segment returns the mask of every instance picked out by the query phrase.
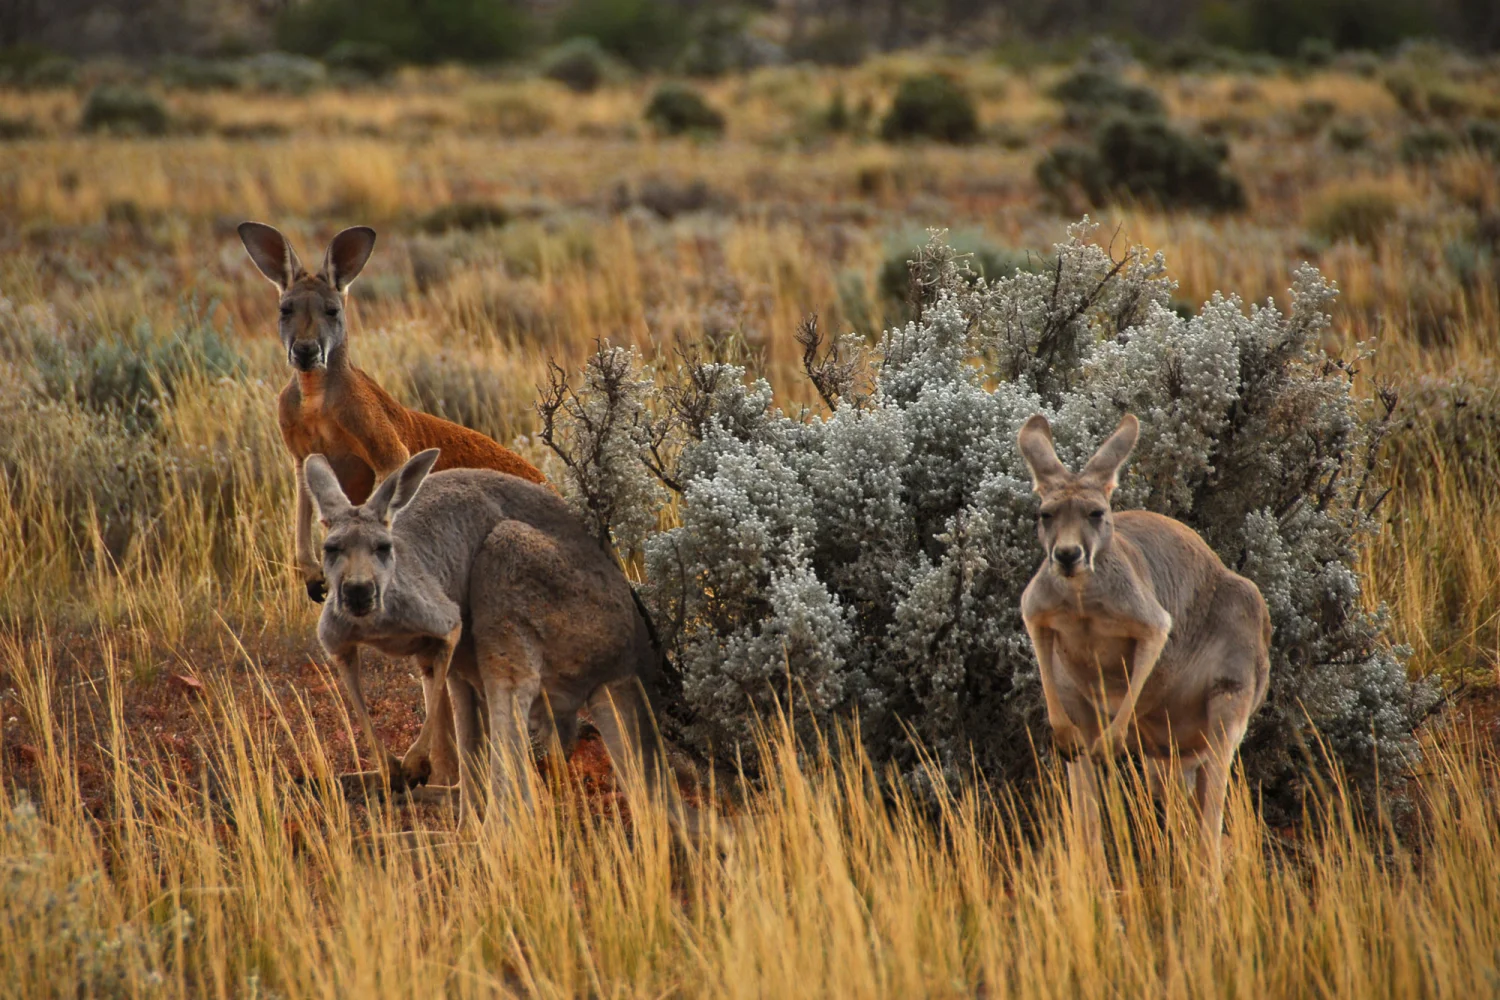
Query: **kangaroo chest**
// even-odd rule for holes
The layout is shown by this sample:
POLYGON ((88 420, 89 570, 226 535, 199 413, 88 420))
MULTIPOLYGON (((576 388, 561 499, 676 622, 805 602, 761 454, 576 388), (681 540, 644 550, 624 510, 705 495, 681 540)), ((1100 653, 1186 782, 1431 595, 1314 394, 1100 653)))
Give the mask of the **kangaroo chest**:
POLYGON ((294 381, 283 394, 281 409, 281 428, 285 444, 299 462, 312 454, 323 454, 351 503, 360 504, 367 500, 374 487, 374 470, 362 459, 352 438, 335 418, 327 390, 320 384, 305 386, 294 381))

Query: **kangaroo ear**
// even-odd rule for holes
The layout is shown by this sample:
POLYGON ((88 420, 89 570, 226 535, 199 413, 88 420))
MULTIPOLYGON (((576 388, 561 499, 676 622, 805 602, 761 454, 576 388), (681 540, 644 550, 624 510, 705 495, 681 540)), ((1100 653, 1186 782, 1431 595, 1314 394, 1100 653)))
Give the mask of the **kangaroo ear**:
POLYGON ((1057 457, 1054 448, 1050 425, 1044 416, 1037 414, 1029 418, 1020 431, 1017 438, 1018 448, 1031 473, 1035 492, 1044 493, 1068 478, 1070 474, 1057 457))
POLYGON ((317 508, 320 520, 326 525, 334 517, 350 509, 351 505, 326 458, 320 454, 312 454, 305 461, 303 467, 305 482, 317 508))
POLYGON ((1133 414, 1126 414, 1116 429, 1089 461, 1079 476, 1092 484, 1100 486, 1107 495, 1117 487, 1119 471, 1129 456, 1139 437, 1139 421, 1133 414))
POLYGON ((239 225, 238 233, 250 257, 262 274, 284 293, 296 279, 306 273, 290 244, 278 230, 268 225, 248 221, 239 225))
POLYGON ((339 292, 345 291, 365 265, 373 251, 376 239, 375 229, 365 226, 358 226, 344 230, 335 236, 326 251, 322 271, 323 277, 339 292))
POLYGON ((413 456, 398 470, 382 482, 367 502, 367 506, 378 515, 383 522, 389 524, 397 514, 413 500, 439 457, 440 449, 432 448, 413 456))

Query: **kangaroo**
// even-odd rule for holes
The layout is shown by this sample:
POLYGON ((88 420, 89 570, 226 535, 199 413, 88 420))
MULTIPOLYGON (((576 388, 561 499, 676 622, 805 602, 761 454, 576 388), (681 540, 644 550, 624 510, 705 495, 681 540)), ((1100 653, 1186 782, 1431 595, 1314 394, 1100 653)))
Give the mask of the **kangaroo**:
MULTIPOLYGON (((446 683, 452 701, 461 756, 459 795, 461 817, 477 815, 478 743, 486 721, 490 740, 490 823, 517 789, 524 804, 531 804, 530 781, 516 769, 530 759, 531 729, 550 726, 565 751, 574 743, 578 710, 587 707, 630 797, 651 789, 660 764, 658 744, 642 730, 648 715, 642 684, 652 679, 658 658, 631 589, 619 568, 553 491, 509 474, 468 469, 431 473, 439 457, 435 448, 412 457, 358 506, 346 495, 326 458, 314 454, 304 463, 305 480, 326 530, 322 567, 331 591, 319 622, 319 638, 352 691, 358 691, 358 649, 366 645, 391 655, 415 655, 438 682, 446 683)), ((361 700, 351 698, 367 739, 380 746, 361 700)), ((416 741, 420 747, 436 737, 430 715, 416 741)), ((386 767, 400 766, 387 755, 386 767)))
POLYGON ((1232 762, 1251 717, 1264 700, 1269 676, 1270 615, 1256 584, 1229 570, 1196 532, 1177 520, 1146 511, 1111 512, 1110 500, 1120 470, 1136 443, 1140 423, 1128 413, 1079 474, 1071 473, 1058 459, 1047 419, 1034 414, 1019 431, 1018 444, 1041 500, 1036 526, 1046 557, 1022 595, 1022 616, 1038 661, 1049 722, 1059 750, 1068 756, 1070 794, 1087 833, 1099 834, 1096 764, 1134 745, 1144 755, 1153 793, 1163 792, 1169 765, 1175 757, 1196 803, 1207 860, 1214 873, 1219 872, 1224 806, 1232 762))
MULTIPOLYGON (((376 231, 364 226, 342 230, 330 243, 318 274, 307 273, 287 239, 275 227, 246 221, 237 230, 255 266, 279 290, 279 332, 293 376, 279 396, 278 415, 283 440, 292 455, 297 488, 294 518, 295 562, 311 600, 322 602, 328 590, 313 541, 313 504, 304 477, 304 460, 313 453, 322 453, 351 502, 364 503, 374 488, 416 452, 432 447, 442 450, 437 469, 467 467, 492 469, 535 482, 544 482, 542 474, 526 460, 478 432, 401 405, 350 360, 347 341, 346 293, 373 253, 376 231)), ((427 717, 437 716, 444 735, 432 744, 432 759, 408 757, 407 772, 417 775, 427 768, 434 783, 452 785, 457 779, 450 708, 444 687, 424 675, 424 701, 427 717)))

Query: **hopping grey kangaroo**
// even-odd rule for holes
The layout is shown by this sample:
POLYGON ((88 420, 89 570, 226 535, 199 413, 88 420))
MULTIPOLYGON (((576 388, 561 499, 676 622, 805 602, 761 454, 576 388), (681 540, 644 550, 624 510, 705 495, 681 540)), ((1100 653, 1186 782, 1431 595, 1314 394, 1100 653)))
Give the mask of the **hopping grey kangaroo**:
POLYGON ((1022 616, 1038 659, 1049 722, 1059 749, 1070 756, 1069 784, 1076 811, 1090 836, 1098 836, 1097 762, 1134 746, 1143 753, 1154 793, 1162 791, 1170 760, 1176 756, 1198 809, 1207 859, 1215 874, 1219 870, 1224 806, 1232 762, 1253 713, 1263 703, 1268 683, 1271 624, 1267 605, 1255 584, 1229 570, 1196 532, 1177 520, 1146 511, 1111 512, 1110 497, 1139 433, 1138 419, 1128 414, 1079 474, 1070 473, 1055 454, 1050 426, 1042 415, 1031 416, 1018 434, 1018 445, 1041 499, 1037 524, 1046 557, 1021 597, 1022 616))
MULTIPOLYGON (((433 678, 445 682, 453 706, 459 755, 460 812, 471 817, 477 808, 477 755, 487 706, 492 794, 487 825, 515 790, 529 805, 531 788, 522 764, 530 761, 531 729, 541 729, 569 751, 575 740, 577 711, 587 707, 630 798, 652 786, 660 762, 642 686, 656 671, 657 657, 627 581, 615 563, 551 489, 494 470, 462 469, 431 473, 439 452, 432 448, 413 457, 376 488, 364 505, 351 505, 326 459, 312 454, 304 465, 305 480, 326 530, 322 566, 330 590, 319 624, 319 639, 338 666, 368 740, 381 747, 359 691, 358 649, 366 645, 392 656, 416 656, 433 678)), ((426 747, 440 723, 428 715, 415 747, 426 747)), ((382 752, 383 768, 399 774, 400 761, 382 752)))

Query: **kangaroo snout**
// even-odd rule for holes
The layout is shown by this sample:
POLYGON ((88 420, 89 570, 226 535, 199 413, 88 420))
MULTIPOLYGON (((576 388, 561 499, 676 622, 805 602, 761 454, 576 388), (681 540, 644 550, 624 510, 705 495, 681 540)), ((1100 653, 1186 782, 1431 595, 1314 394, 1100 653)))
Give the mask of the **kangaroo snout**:
POLYGON ((345 582, 340 585, 340 600, 346 612, 354 617, 364 617, 371 613, 376 607, 377 588, 373 581, 345 582))
POLYGON ((1079 567, 1083 561, 1084 551, 1081 546, 1073 545, 1059 545, 1053 548, 1052 557, 1060 572, 1065 576, 1071 576, 1079 567))
POLYGON ((311 371, 321 366, 324 360, 322 346, 316 342, 300 342, 292 345, 289 352, 289 359, 293 366, 303 371, 311 371))

